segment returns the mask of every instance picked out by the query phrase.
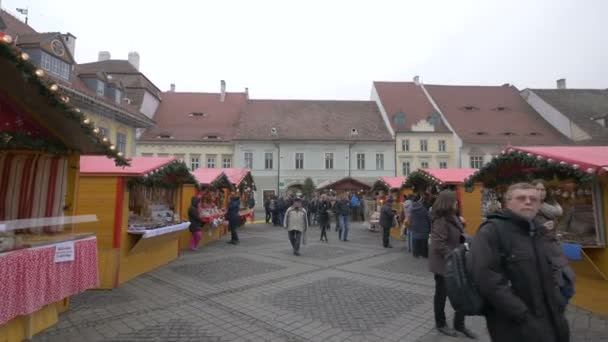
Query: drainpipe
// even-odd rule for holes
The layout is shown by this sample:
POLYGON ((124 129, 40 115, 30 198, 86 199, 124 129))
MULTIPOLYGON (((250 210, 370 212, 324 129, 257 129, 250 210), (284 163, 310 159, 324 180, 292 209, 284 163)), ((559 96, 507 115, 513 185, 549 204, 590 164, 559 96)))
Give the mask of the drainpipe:
POLYGON ((278 151, 277 166, 277 196, 281 195, 280 194, 280 161, 281 157, 280 152, 281 152, 280 147, 280 143, 274 143, 275 147, 277 147, 278 151))
POLYGON ((351 175, 352 164, 351 157, 351 148, 357 143, 349 143, 348 150, 348 176, 350 179, 351 175))

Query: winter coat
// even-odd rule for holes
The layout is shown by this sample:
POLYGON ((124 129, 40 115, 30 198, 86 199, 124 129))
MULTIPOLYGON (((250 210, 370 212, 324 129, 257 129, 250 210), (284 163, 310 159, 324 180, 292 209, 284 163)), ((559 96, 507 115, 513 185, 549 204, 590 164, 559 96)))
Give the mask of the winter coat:
POLYGON ((564 314, 566 302, 554 280, 547 240, 538 233, 536 225, 506 209, 488 215, 488 220, 477 233, 472 244, 472 267, 474 279, 481 294, 487 301, 485 313, 488 328, 493 342, 569 342, 569 326, 564 314), (503 233, 503 246, 511 251, 506 257, 501 257, 496 229, 501 229, 503 233))
POLYGON ((256 203, 254 198, 253 197, 249 197, 249 199, 247 201, 247 206, 249 209, 253 209, 254 208, 256 203))
POLYGON ((307 213, 305 209, 303 208, 296 209, 296 208, 292 206, 286 212, 285 216, 284 227, 289 231, 296 230, 302 232, 306 231, 308 226, 307 213))
POLYGON ((229 223, 229 226, 232 228, 237 227, 240 223, 240 217, 239 213, 240 207, 240 198, 236 197, 236 198, 231 199, 228 206, 228 210, 227 214, 229 223))
POLYGON ((459 219, 455 216, 449 217, 438 217, 433 220, 431 230, 431 239, 429 261, 429 268, 432 273, 440 275, 443 275, 445 270, 445 259, 448 254, 460 245, 463 240, 463 226, 459 219))
POLYGON ((412 233, 413 239, 428 239, 429 233, 430 233, 431 221, 430 214, 428 210, 421 201, 413 202, 410 215, 410 224, 408 228, 412 233))
POLYGON ((392 206, 392 202, 387 201, 382 207, 381 210, 379 222, 380 226, 384 228, 390 228, 393 226, 394 222, 395 213, 393 210, 392 206))
POLYGON ((345 199, 343 199, 336 202, 336 211, 338 215, 345 216, 349 216, 351 213, 350 208, 350 204, 349 200, 345 199))
POLYGON ((318 203, 317 209, 319 216, 319 221, 322 223, 326 223, 330 220, 330 215, 329 211, 331 210, 331 205, 329 201, 322 201, 318 203))
POLYGON ((190 223, 190 224, 189 228, 190 232, 196 232, 201 231, 203 224, 202 220, 200 218, 198 210, 198 205, 200 202, 200 198, 196 197, 192 197, 191 201, 191 205, 188 210, 188 216, 190 223))

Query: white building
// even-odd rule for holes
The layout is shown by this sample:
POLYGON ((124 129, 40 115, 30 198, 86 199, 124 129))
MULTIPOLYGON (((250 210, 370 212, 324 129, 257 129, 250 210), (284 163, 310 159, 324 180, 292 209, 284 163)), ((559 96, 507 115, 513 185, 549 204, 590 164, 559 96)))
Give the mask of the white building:
POLYGON ((395 176, 395 157, 394 143, 375 103, 370 101, 265 100, 250 100, 240 120, 235 138, 235 167, 243 167, 250 168, 256 183, 258 201, 262 200, 264 195, 280 193, 301 188, 307 176, 311 178, 316 185, 341 179, 348 176, 371 185, 380 176, 395 176))

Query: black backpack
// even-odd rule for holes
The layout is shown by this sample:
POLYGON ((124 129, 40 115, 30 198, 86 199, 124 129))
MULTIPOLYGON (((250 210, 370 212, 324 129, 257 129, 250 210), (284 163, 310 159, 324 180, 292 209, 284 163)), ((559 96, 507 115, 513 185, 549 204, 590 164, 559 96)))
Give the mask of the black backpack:
MULTIPOLYGON (((456 248, 451 252, 447 256, 444 276, 447 295, 454 310, 468 316, 484 315, 485 301, 479 292, 477 285, 475 284, 472 272, 472 253, 470 249, 471 242, 468 241, 456 248)), ((510 246, 509 239, 504 237, 504 232, 500 229, 492 229, 497 236, 501 258, 504 266, 506 260, 506 256, 510 254, 510 246)), ((489 221, 486 221, 479 229, 480 229, 489 221)))

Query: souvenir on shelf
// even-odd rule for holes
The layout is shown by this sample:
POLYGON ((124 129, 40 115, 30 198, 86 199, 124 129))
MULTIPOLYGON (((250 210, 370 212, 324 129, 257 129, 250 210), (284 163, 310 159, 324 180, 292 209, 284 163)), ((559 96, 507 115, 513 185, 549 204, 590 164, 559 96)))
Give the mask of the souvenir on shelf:
POLYGON ((139 232, 151 229, 155 229, 173 225, 182 222, 174 212, 172 203, 175 195, 175 190, 167 188, 152 188, 144 186, 135 186, 131 191, 129 199, 129 205, 128 230, 134 232, 139 232))

